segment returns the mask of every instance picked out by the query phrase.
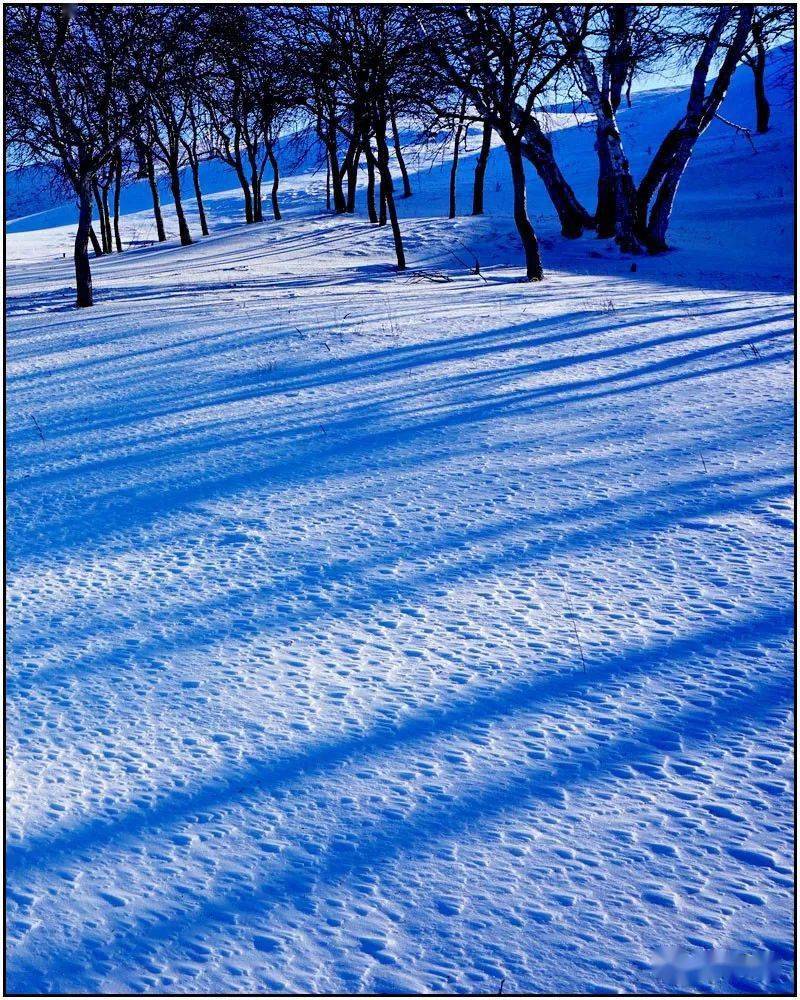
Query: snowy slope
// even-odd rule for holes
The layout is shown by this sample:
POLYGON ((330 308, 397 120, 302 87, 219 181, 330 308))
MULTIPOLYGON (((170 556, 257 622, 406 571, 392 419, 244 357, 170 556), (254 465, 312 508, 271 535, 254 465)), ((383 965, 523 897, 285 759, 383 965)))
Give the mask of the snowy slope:
MULTIPOLYGON (((542 285, 522 284, 502 150, 491 157, 486 218, 445 220, 447 168, 415 163, 415 197, 401 204, 412 272, 393 273, 388 232, 321 212, 325 175, 298 172, 287 179, 285 221, 243 227, 235 189, 209 194, 212 236, 191 247, 143 246, 93 264, 99 304, 78 316, 71 305, 70 222, 8 234, 8 987, 15 992, 499 992, 660 991, 792 992, 792 114, 777 107, 774 130, 750 145, 720 123, 704 137, 679 193, 672 254, 632 264, 604 240, 562 241, 534 177, 529 188, 549 274, 542 285), (468 273, 468 251, 478 254, 486 280, 468 273), (436 268, 451 280, 432 283, 418 272, 436 268)), ((661 91, 626 110, 636 167, 679 98, 661 91)), ((555 134, 566 173, 590 201, 591 133, 573 126, 555 134)), ((147 241, 152 226, 145 209, 125 216, 126 238, 147 241)), ((741 78, 723 112, 745 121, 749 80, 741 78)), ((459 203, 467 209, 472 161, 464 159, 459 203)))

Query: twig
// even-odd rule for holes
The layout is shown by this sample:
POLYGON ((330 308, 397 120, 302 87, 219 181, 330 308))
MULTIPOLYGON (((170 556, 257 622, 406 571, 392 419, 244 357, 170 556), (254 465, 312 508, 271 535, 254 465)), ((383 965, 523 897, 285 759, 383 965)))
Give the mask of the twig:
POLYGON ((505 980, 506 982, 505 977, 502 977, 500 983, 500 984, 497 996, 501 996, 503 995, 503 991, 505 980))
POLYGON ((565 586, 564 591, 569 604, 571 616, 571 622, 578 647, 584 672, 586 671, 586 664, 579 634, 576 625, 574 607, 569 592, 565 586))
MULTIPOLYGON (((484 282, 488 284, 488 282, 481 272, 478 258, 463 242, 455 237, 453 237, 454 241, 458 243, 464 248, 466 252, 470 254, 474 260, 474 265, 471 273, 481 278, 484 282)), ((464 266, 468 266, 465 262, 458 257, 451 249, 450 254, 464 266)))
POLYGON ((754 154, 758 152, 753 142, 751 131, 747 128, 731 121, 716 113, 714 117, 737 132, 743 134, 744 136, 750 144, 754 154))
POLYGON ((42 441, 44 442, 45 438, 41 427, 37 419, 33 413, 30 413, 31 418, 35 425, 39 435, 42 441))
POLYGON ((423 280, 438 283, 446 283, 452 280, 449 276, 441 272, 420 270, 422 271, 413 272, 408 278, 408 282, 415 283, 423 280))

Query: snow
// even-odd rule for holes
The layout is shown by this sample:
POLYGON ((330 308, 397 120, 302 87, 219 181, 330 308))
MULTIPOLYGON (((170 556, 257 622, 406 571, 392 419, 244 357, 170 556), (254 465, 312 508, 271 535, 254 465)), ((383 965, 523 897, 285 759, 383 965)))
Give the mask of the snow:
MULTIPOLYGON (((510 184, 502 150, 491 154, 485 218, 446 220, 448 166, 412 159, 414 198, 399 202, 411 273, 394 274, 388 230, 323 212, 324 176, 306 167, 286 178, 284 222, 242 226, 236 187, 212 187, 207 204, 213 235, 190 247, 143 245, 93 263, 98 305, 77 315, 72 306, 69 215, 57 207, 8 231, 7 489, 8 988, 15 993, 470 992, 715 991, 793 993, 792 715, 793 487, 792 109, 776 106, 773 130, 754 144, 719 122, 703 137, 678 194, 672 252, 664 258, 625 258, 606 240, 563 241, 536 178, 530 180, 531 211, 541 235, 547 281, 524 285, 510 211, 510 184), (484 277, 468 273, 476 254, 484 277)), ((677 107, 679 92, 654 91, 623 112, 635 171, 677 107)), ((567 176, 591 203, 591 131, 561 115, 553 140, 567 176)), ((135 190, 123 232, 145 245, 153 228, 135 190)), ((749 80, 739 73, 723 114, 749 120, 749 80)), ((459 206, 467 212, 476 135, 460 169, 459 206)))

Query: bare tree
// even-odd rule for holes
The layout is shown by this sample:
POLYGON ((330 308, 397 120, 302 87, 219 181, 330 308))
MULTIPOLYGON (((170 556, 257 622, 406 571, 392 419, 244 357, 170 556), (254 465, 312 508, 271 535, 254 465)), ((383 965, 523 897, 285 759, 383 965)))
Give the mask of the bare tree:
POLYGON ((348 211, 348 203, 342 183, 350 171, 350 202, 354 193, 355 165, 362 150, 366 152, 369 178, 370 163, 380 182, 380 204, 379 225, 384 215, 391 227, 398 270, 404 270, 407 265, 396 207, 387 138, 393 116, 407 108, 426 77, 422 49, 422 39, 417 22, 410 9, 403 5, 379 6, 340 6, 289 8, 288 13, 294 39, 304 53, 303 65, 310 68, 306 104, 328 153, 335 211, 348 211), (340 145, 345 143, 347 152, 340 163, 340 145))
POLYGON ((639 185, 636 196, 637 228, 649 251, 656 254, 667 249, 666 236, 679 183, 699 137, 710 125, 722 104, 735 70, 741 60, 749 38, 754 8, 746 5, 723 5, 718 7, 709 31, 687 31, 683 41, 687 47, 696 46, 697 52, 685 112, 663 139, 639 185), (715 79, 709 86, 708 79, 714 59, 721 50, 724 54, 715 79))
POLYGON ((753 7, 726 5, 699 7, 659 5, 654 9, 632 4, 594 6, 556 5, 552 15, 570 60, 573 75, 595 116, 599 173, 596 224, 599 235, 613 235, 624 251, 658 253, 667 249, 666 236, 678 185, 698 139, 716 115, 727 92, 733 74, 747 47, 753 7), (692 80, 686 110, 664 138, 638 186, 634 181, 624 146, 624 138, 616 115, 625 86, 629 89, 635 73, 656 64, 659 58, 684 61, 692 67, 692 80), (709 83, 710 72, 718 62, 717 76, 709 83))
MULTIPOLYGON (((543 135, 534 114, 535 104, 566 66, 569 53, 560 45, 549 14, 545 6, 501 4, 472 4, 445 8, 426 8, 433 53, 447 79, 464 94, 476 109, 480 120, 487 122, 503 141, 511 168, 514 202, 514 218, 525 255, 527 280, 542 280, 543 273, 537 237, 527 211, 527 196, 524 160, 534 140, 543 135)), ((568 218, 572 219, 572 210, 566 208, 569 198, 555 198, 568 218)), ((582 231, 583 221, 566 227, 571 234, 582 231)), ((560 173, 558 187, 562 195, 569 189, 560 173)))
POLYGON ((554 16, 566 51, 570 52, 573 71, 594 112, 596 120, 596 147, 599 162, 598 203, 595 221, 599 236, 614 236, 622 249, 629 252, 639 252, 642 248, 636 232, 635 196, 636 190, 616 117, 629 69, 631 27, 635 5, 621 4, 616 6, 607 5, 604 9, 607 21, 607 43, 600 72, 591 57, 588 40, 590 36, 592 8, 585 6, 575 9, 568 5, 559 5, 554 16))
POLYGON ((766 133, 769 128, 771 110, 766 90, 766 75, 767 52, 770 48, 793 37, 795 17, 795 5, 757 5, 752 8, 752 20, 750 41, 743 54, 743 61, 753 72, 754 96, 756 115, 756 131, 760 134, 766 133))
POLYGON ((200 161, 210 148, 210 128, 204 114, 204 109, 193 93, 185 93, 184 98, 187 109, 187 118, 185 132, 179 135, 179 140, 185 152, 191 172, 202 236, 209 236, 209 230, 203 200, 200 178, 200 161))
POLYGON ((126 38, 117 30, 105 7, 85 5, 45 5, 16 5, 6 9, 6 73, 9 147, 40 162, 57 163, 76 195, 78 206, 78 224, 74 246, 77 307, 88 307, 94 303, 88 248, 92 219, 93 188, 101 171, 108 171, 127 127, 119 91, 119 78, 126 38))

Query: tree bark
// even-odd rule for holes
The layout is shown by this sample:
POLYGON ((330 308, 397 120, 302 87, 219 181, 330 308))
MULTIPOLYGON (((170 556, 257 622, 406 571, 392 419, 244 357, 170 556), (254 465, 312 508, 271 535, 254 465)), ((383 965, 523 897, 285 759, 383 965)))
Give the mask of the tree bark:
POLYGON ((523 155, 532 163, 544 185, 561 223, 561 232, 564 237, 572 239, 580 237, 585 230, 593 227, 594 221, 592 217, 581 204, 563 175, 555 159, 551 141, 536 120, 532 118, 523 127, 521 150, 523 155))
POLYGON ((196 156, 190 156, 190 165, 198 212, 202 236, 209 236, 209 231, 203 202, 199 171, 199 163, 196 156))
POLYGON ((255 153, 248 147, 247 153, 250 170, 250 184, 252 193, 253 205, 253 222, 258 223, 263 221, 263 208, 261 192, 261 175, 259 170, 255 153))
POLYGON ((114 162, 114 183, 113 206, 113 215, 114 235, 117 253, 122 253, 123 249, 120 231, 120 206, 122 175, 123 166, 121 150, 117 149, 114 162))
POLYGON ((397 271, 403 271, 407 268, 401 232, 397 215, 393 192, 393 183, 389 165, 389 152, 386 140, 385 130, 386 122, 380 115, 376 122, 375 132, 377 149, 377 159, 381 182, 381 186, 392 231, 397 262, 397 271))
POLYGON ((465 111, 466 109, 466 97, 462 101, 458 123, 455 132, 454 150, 450 173, 449 184, 449 218, 454 219, 456 215, 456 185, 460 148, 462 136, 465 111))
POLYGON ((486 119, 483 123, 483 129, 481 145, 476 163, 473 187, 472 215, 482 215, 484 211, 484 196, 485 176, 491 149, 492 127, 486 119))
POLYGON ((623 251, 631 253, 640 253, 642 249, 641 243, 636 233, 636 188, 623 147, 615 116, 602 114, 598 122, 596 134, 596 145, 600 170, 598 184, 598 213, 603 213, 595 218, 599 236, 613 236, 623 251))
POLYGON ((101 188, 103 214, 104 236, 104 242, 106 253, 110 254, 113 249, 112 235, 111 216, 109 204, 109 188, 107 184, 101 188))
POLYGON ((187 246, 192 244, 193 240, 185 217, 182 201, 180 182, 180 171, 178 163, 174 161, 169 165, 170 181, 170 186, 174 201, 179 231, 181 245, 187 246))
POLYGON ((361 144, 353 142, 347 154, 345 171, 347 180, 346 212, 352 215, 355 211, 355 204, 358 176, 358 168, 361 155, 361 144))
MULTIPOLYGON (((102 201, 100 195, 98 183, 93 182, 92 187, 94 201, 98 216, 98 222, 100 233, 99 247, 100 255, 105 254, 106 250, 105 237, 105 229, 103 224, 102 211, 102 201)), ((92 231, 94 234, 94 229, 92 226, 92 231)), ((95 246, 95 251, 97 254, 97 249, 95 246)))
POLYGON ((738 8, 738 18, 732 38, 727 42, 724 59, 707 95, 706 90, 707 78, 713 60, 721 44, 724 31, 732 16, 732 7, 720 7, 713 26, 708 33, 701 53, 694 68, 685 115, 665 136, 639 186, 636 199, 636 223, 649 253, 661 253, 667 249, 666 236, 678 187, 697 140, 714 118, 725 96, 748 39, 754 8, 743 5, 738 8), (649 216, 645 217, 652 198, 649 216))
POLYGON ((326 210, 331 211, 331 179, 330 156, 326 148, 326 210))
POLYGON ((331 155, 331 183, 333 199, 333 209, 335 214, 345 214, 347 210, 347 203, 344 191, 343 180, 343 173, 336 162, 335 157, 331 155))
POLYGON ((406 164, 403 156, 399 133, 393 104, 390 104, 390 120, 396 157, 400 171, 403 185, 403 199, 408 198, 412 196, 412 190, 406 164))
POLYGON ((647 217, 650 203, 675 154, 680 137, 680 129, 676 126, 667 133, 659 146, 639 184, 636 195, 637 229, 644 238, 647 228, 647 217))
POLYGON ((93 306, 93 292, 88 250, 89 233, 91 228, 92 210, 92 197, 90 178, 86 177, 81 179, 78 192, 79 204, 79 218, 74 247, 74 259, 76 282, 76 307, 81 308, 93 306))
POLYGON ((271 200, 274 219, 278 222, 282 217, 279 205, 278 197, 280 178, 279 164, 274 152, 274 148, 271 143, 267 145, 267 154, 273 173, 273 177, 271 191, 271 200))
POLYGON ((645 234, 646 245, 650 253, 662 253, 668 249, 666 235, 678 186, 699 134, 693 130, 681 129, 678 136, 673 157, 659 180, 659 184, 647 223, 645 234))
POLYGON ((373 224, 378 224, 378 217, 375 205, 375 181, 376 169, 374 155, 371 149, 368 138, 365 138, 364 143, 365 155, 367 166, 367 179, 366 202, 369 220, 373 224))
POLYGON ((336 137, 336 125, 329 125, 325 142, 328 153, 328 160, 330 171, 333 206, 334 214, 345 214, 347 210, 347 202, 344 190, 344 179, 347 156, 341 168, 338 159, 338 143, 336 137))
POLYGON ((153 210, 157 233, 157 238, 160 243, 166 241, 166 235, 160 201, 154 164, 152 156, 148 152, 146 163, 146 169, 148 181, 150 187, 153 204, 153 210))
POLYGON ((756 112, 756 130, 758 134, 765 134, 769 129, 771 110, 770 105, 766 95, 765 76, 766 55, 762 44, 758 50, 755 58, 750 65, 754 76, 754 93, 756 112))
POLYGON ((102 257, 104 253, 93 226, 89 225, 89 229, 88 236, 92 246, 93 251, 96 257, 102 257))
POLYGON ((527 213, 526 182, 524 166, 519 139, 515 136, 509 136, 504 139, 511 170, 513 189, 513 199, 514 219, 524 250, 526 266, 526 276, 528 281, 539 281, 544 278, 536 233, 527 213))
POLYGON ((253 194, 253 221, 257 223, 263 221, 263 207, 261 191, 261 181, 256 172, 251 175, 251 187, 253 194))
POLYGON ((109 231, 106 224, 106 218, 107 198, 104 206, 103 196, 98 181, 93 181, 93 193, 98 215, 98 222, 100 233, 101 254, 107 254, 111 252, 111 248, 109 238, 109 231))
POLYGON ((252 196, 249 184, 240 163, 235 168, 239 182, 243 192, 244 202, 245 220, 247 224, 252 224, 254 220, 252 196))
MULTIPOLYGON (((592 107, 596 121, 596 148, 600 157, 604 188, 603 196, 605 212, 605 200, 613 201, 614 237, 622 250, 633 253, 641 252, 642 246, 636 232, 636 190, 617 124, 614 105, 617 98, 607 92, 605 78, 601 89, 594 66, 581 39, 577 44, 575 66, 582 82, 582 87, 592 107)), ((579 37, 572 10, 567 4, 559 8, 567 43, 579 37)), ((615 91, 620 88, 625 79, 616 78, 615 91)), ((630 11, 621 12, 627 16, 630 11)))
POLYGON ((382 227, 387 224, 387 203, 385 190, 383 181, 380 175, 380 169, 379 171, 379 191, 378 196, 379 204, 378 225, 382 227))
POLYGON ((601 142, 598 136, 595 146, 598 157, 598 163, 597 204, 594 218, 597 235, 602 238, 608 238, 614 236, 615 230, 615 202, 611 172, 611 168, 606 144, 601 142))
POLYGON ((633 224, 635 228, 635 185, 627 169, 628 180, 619 177, 620 165, 624 163, 614 149, 612 132, 619 134, 616 125, 616 114, 620 106, 623 88, 632 71, 632 57, 631 34, 634 6, 627 4, 619 4, 608 8, 608 43, 603 61, 602 82, 599 95, 603 114, 598 116, 595 147, 598 157, 597 207, 595 213, 595 227, 599 237, 605 238, 617 235, 617 220, 620 203, 628 214, 632 212, 633 224))

